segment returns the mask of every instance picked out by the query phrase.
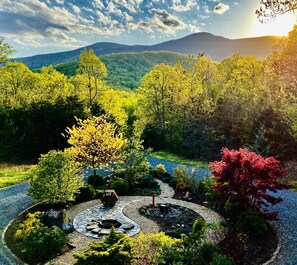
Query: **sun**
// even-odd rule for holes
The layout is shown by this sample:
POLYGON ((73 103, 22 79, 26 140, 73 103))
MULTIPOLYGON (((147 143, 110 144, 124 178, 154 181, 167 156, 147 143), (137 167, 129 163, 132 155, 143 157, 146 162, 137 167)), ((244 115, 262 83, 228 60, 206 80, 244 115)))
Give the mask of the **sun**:
POLYGON ((259 36, 275 35, 280 36, 287 36, 288 32, 292 30, 294 25, 295 23, 296 25, 296 15, 295 15, 291 13, 287 13, 277 17, 273 20, 269 22, 266 23, 262 23, 258 22, 255 26, 255 34, 259 36))

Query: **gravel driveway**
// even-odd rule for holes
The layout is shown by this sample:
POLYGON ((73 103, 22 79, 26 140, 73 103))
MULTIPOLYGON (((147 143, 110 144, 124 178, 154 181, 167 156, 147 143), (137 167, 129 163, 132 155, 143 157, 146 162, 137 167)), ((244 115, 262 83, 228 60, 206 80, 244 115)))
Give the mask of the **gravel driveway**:
MULTIPOLYGON (((297 265, 297 193, 290 191, 280 191, 277 195, 283 197, 284 202, 271 208, 278 211, 279 211, 279 230, 282 243, 282 247, 277 259, 272 265, 297 265)), ((29 207, 32 203, 32 199, 28 196, 26 194, 28 187, 28 183, 17 185, 12 187, 0 190, 0 232, 1 236, 6 225, 20 212, 29 207)), ((0 265, 10 265, 15 264, 19 265, 19 263, 13 259, 10 254, 6 252, 1 242, 0 247, 0 265)), ((174 169, 180 165, 176 163, 167 161, 160 160, 155 158, 149 157, 148 159, 153 167, 161 163, 163 164, 168 172, 172 173, 174 169)), ((199 179, 209 175, 210 171, 207 169, 198 169, 196 174, 199 179)))

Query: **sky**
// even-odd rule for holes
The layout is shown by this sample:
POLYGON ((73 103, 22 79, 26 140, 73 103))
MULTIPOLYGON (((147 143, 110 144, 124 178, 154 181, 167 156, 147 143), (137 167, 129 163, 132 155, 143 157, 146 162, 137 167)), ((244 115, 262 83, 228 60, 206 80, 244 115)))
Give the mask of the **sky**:
POLYGON ((131 0, 0 0, 0 36, 4 37, 5 41, 12 45, 17 50, 13 57, 20 57, 70 50, 99 42, 115 42, 123 44, 154 44, 169 40, 183 37, 193 33, 206 32, 233 39, 270 35, 286 35, 296 21, 296 16, 288 13, 269 23, 261 24, 257 19, 255 11, 260 5, 260 0, 238 0, 234 1, 226 0, 131 0))

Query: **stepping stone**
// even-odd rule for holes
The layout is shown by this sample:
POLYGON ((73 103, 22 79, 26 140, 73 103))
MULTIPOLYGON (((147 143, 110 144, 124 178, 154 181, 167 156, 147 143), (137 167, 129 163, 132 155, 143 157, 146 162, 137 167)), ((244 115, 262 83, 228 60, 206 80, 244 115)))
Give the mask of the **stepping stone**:
POLYGON ((94 225, 91 225, 86 227, 86 230, 92 230, 98 228, 98 224, 94 225))
POLYGON ((98 234, 98 235, 102 236, 107 235, 109 235, 110 231, 110 229, 106 229, 104 228, 100 230, 98 234))
POLYGON ((116 233, 125 233, 127 232, 123 229, 120 228, 116 229, 116 233))
POLYGON ((132 224, 127 223, 123 224, 120 228, 121 228, 125 230, 130 230, 134 228, 134 225, 132 224))
POLYGON ((95 234, 98 234, 100 232, 101 228, 97 227, 98 228, 93 229, 91 232, 95 234))

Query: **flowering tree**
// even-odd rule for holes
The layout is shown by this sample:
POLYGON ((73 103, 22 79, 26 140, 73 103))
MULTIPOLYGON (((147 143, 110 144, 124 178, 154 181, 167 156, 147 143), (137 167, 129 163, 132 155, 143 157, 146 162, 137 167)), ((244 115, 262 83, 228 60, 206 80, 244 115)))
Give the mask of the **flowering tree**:
POLYGON ((214 177, 217 183, 213 187, 218 193, 230 200, 239 201, 244 207, 248 208, 249 207, 263 214, 268 219, 275 219, 277 216, 277 212, 269 213, 267 209, 262 208, 282 202, 282 198, 272 196, 271 193, 274 193, 282 189, 288 188, 288 186, 278 182, 277 178, 286 174, 286 171, 281 168, 280 162, 272 157, 265 158, 253 152, 249 152, 247 149, 229 150, 226 148, 222 148, 222 160, 210 163, 214 177))

